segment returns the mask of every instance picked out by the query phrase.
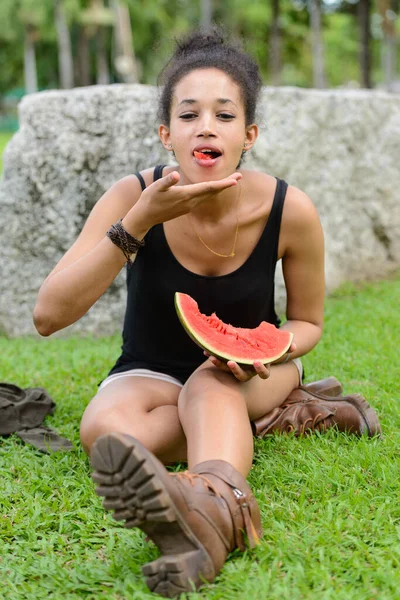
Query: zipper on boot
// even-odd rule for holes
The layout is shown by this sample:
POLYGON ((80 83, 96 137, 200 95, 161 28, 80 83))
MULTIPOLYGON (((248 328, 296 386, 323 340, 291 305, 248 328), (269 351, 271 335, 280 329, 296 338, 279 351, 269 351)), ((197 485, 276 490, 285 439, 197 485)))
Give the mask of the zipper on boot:
MULTIPOLYGON (((260 544, 260 541, 253 523, 251 517, 249 505, 246 500, 246 496, 242 491, 237 488, 232 488, 233 493, 239 504, 242 514, 244 523, 244 527, 248 540, 250 548, 253 548, 260 544)), ((244 551, 246 549, 242 535, 239 541, 238 546, 240 550, 244 551)))

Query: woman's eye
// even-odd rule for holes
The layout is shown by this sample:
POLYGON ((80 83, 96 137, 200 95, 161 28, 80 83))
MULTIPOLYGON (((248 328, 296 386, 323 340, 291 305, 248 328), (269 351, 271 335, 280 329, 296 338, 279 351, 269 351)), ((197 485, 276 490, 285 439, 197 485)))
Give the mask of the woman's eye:
MULTIPOLYGON (((183 120, 189 120, 197 117, 197 113, 185 113, 179 116, 179 118, 183 120)), ((217 117, 223 120, 231 120, 235 118, 235 116, 231 114, 227 113, 218 113, 217 117)))

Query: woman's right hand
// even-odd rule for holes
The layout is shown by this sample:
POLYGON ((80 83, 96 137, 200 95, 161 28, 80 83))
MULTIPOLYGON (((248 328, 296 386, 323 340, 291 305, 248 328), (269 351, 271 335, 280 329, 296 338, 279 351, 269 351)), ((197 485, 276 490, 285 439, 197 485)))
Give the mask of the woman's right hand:
POLYGON ((180 216, 188 213, 198 204, 215 196, 223 190, 236 185, 242 177, 242 173, 236 172, 226 178, 215 181, 210 181, 186 185, 177 185, 180 179, 180 175, 176 170, 166 176, 154 182, 145 189, 134 207, 135 214, 140 216, 140 221, 145 224, 146 229, 150 229, 154 225, 168 221, 180 216))

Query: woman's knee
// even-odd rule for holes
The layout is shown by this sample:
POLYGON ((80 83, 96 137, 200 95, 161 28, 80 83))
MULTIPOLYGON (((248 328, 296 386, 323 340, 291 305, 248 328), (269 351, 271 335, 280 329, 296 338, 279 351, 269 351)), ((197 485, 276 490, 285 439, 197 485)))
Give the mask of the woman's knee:
POLYGON ((106 433, 115 432, 125 433, 132 429, 137 421, 141 421, 140 414, 146 415, 145 407, 142 407, 140 402, 135 408, 131 407, 127 408, 126 403, 102 394, 99 394, 92 399, 83 414, 80 426, 80 436, 81 442, 86 452, 89 453, 91 447, 97 438, 106 433))
POLYGON ((181 390, 178 401, 179 412, 195 405, 206 406, 208 401, 215 402, 217 397, 220 403, 226 401, 232 403, 235 399, 239 402, 245 402, 244 396, 241 391, 240 387, 230 374, 220 371, 214 367, 201 368, 194 372, 181 390))
MULTIPOLYGON (((151 381, 149 386, 143 385, 141 387, 137 386, 133 389, 128 385, 115 384, 108 386, 93 398, 87 407, 82 418, 80 428, 80 438, 85 451, 89 453, 91 447, 98 437, 104 434, 114 432, 127 433, 137 438, 146 445, 148 441, 151 429, 155 427, 158 421, 172 423, 174 419, 173 411, 176 410, 178 390, 168 395, 160 385, 160 389, 151 386, 151 381), (157 409, 165 409, 159 415, 157 409)), ((167 385, 174 388, 178 386, 167 385)))
MULTIPOLYGON (((97 438, 107 431, 113 416, 113 410, 109 408, 106 408, 102 410, 93 410, 93 405, 89 404, 82 417, 80 425, 80 439, 83 447, 86 453, 89 454, 91 447, 97 438)), ((95 401, 95 397, 92 401, 95 401)))

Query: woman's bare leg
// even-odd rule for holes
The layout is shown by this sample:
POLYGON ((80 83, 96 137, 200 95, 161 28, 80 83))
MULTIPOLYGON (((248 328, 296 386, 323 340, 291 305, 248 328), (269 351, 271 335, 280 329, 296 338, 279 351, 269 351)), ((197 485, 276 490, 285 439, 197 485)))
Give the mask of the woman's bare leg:
POLYGON ((126 433, 138 439, 165 464, 182 460, 186 460, 187 453, 185 436, 179 419, 177 407, 178 398, 181 388, 171 383, 149 378, 136 376, 128 376, 116 380, 109 383, 94 397, 85 410, 81 423, 81 440, 85 451, 89 454, 92 445, 97 438, 104 434, 114 432, 126 433))
POLYGON ((251 467, 253 455, 253 438, 250 421, 263 415, 281 405, 293 389, 299 385, 299 376, 296 366, 291 363, 271 367, 270 376, 266 381, 256 377, 245 383, 238 382, 232 374, 219 370, 206 361, 189 379, 179 395, 178 407, 180 420, 187 439, 189 469, 202 461, 219 459, 227 461, 246 477, 251 467))
POLYGON ((143 377, 125 377, 111 382, 98 393, 85 410, 81 424, 81 440, 85 450, 89 455, 91 446, 98 437, 106 433, 117 432, 126 433, 138 439, 165 464, 189 460, 189 467, 206 460, 217 459, 226 460, 246 476, 251 466, 253 451, 253 439, 250 422, 281 405, 290 393, 299 384, 297 368, 291 363, 271 367, 271 375, 266 381, 256 377, 245 383, 238 382, 232 374, 218 370, 207 360, 189 379, 183 389, 171 383, 143 377), (186 436, 189 440, 187 450, 186 436))

